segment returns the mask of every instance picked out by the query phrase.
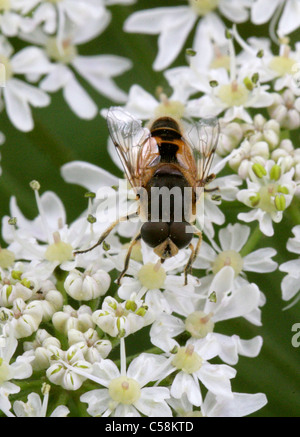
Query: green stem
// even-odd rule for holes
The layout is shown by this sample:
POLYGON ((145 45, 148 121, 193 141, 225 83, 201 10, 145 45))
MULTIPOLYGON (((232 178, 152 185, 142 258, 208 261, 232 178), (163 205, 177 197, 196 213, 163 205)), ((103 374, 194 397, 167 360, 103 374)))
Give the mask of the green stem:
POLYGON ((257 225, 257 226, 251 234, 247 242, 243 248, 242 249, 240 253, 241 256, 244 257, 255 249, 259 241, 261 240, 262 234, 260 230, 259 225, 257 225))

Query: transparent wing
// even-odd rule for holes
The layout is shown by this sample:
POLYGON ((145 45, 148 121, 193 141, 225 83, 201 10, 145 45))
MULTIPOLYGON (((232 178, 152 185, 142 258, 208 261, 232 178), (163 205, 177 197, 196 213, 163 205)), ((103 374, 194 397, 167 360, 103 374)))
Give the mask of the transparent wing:
POLYGON ((107 121, 109 132, 124 169, 127 178, 131 185, 134 189, 140 186, 140 178, 138 166, 138 159, 141 147, 150 136, 150 131, 146 128, 142 128, 142 123, 121 107, 111 107, 107 114, 107 121))
POLYGON ((195 160, 197 171, 197 181, 199 186, 204 186, 208 181, 211 166, 217 146, 220 130, 219 122, 217 118, 211 118, 209 119, 203 119, 187 126, 185 132, 184 139, 191 147, 195 160))

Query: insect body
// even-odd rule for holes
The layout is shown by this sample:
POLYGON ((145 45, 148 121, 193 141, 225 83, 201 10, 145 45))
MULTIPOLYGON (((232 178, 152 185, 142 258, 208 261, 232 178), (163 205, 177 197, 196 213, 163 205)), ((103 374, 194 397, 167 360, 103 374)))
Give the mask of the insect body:
MULTIPOLYGON (((142 222, 139 232, 130 244, 125 261, 124 269, 119 277, 119 281, 128 268, 131 252, 134 245, 138 240, 143 239, 154 251, 161 258, 161 262, 177 254, 180 249, 189 246, 192 252, 185 268, 185 283, 187 283, 187 274, 199 250, 202 238, 201 232, 193 225, 196 217, 196 205, 201 193, 205 190, 205 185, 215 177, 209 173, 218 139, 219 127, 217 119, 203 120, 197 123, 189 124, 187 129, 183 128, 180 122, 170 117, 161 117, 153 121, 149 128, 142 127, 142 123, 122 108, 114 107, 108 111, 107 121, 110 134, 124 168, 125 173, 140 202, 138 213, 142 222), (194 233, 199 237, 195 249, 191 243, 194 233)), ((75 253, 86 252, 101 244, 116 224, 131 218, 127 216, 118 220, 109 227, 92 248, 75 253)))

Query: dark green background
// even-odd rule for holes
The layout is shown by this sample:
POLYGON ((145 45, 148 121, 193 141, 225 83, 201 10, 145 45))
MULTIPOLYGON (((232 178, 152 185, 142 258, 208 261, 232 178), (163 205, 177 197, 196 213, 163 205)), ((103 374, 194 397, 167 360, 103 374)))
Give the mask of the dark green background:
MULTIPOLYGON (((96 164, 120 176, 122 174, 111 161, 106 149, 108 135, 105 121, 100 115, 91 121, 84 121, 77 118, 67 106, 60 92, 52 96, 52 104, 47 108, 34 110, 35 129, 27 134, 17 131, 12 125, 3 111, 0 120, 0 129, 6 136, 7 140, 0 149, 3 174, 0 179, 0 207, 1 217, 9 212, 9 200, 11 195, 15 195, 22 211, 29 218, 34 218, 37 212, 33 193, 29 186, 29 182, 34 179, 41 183, 41 192, 52 190, 58 194, 65 206, 70 224, 87 205, 84 197, 85 189, 78 186, 66 184, 60 176, 60 168, 64 163, 74 160, 81 160, 96 164)), ((237 376, 232 382, 234 391, 252 393, 261 392, 266 393, 269 403, 254 416, 299 416, 300 408, 300 384, 299 365, 300 349, 292 347, 292 325, 300 321, 299 304, 287 311, 281 311, 285 304, 281 299, 280 282, 284 275, 279 271, 271 274, 249 275, 251 281, 256 282, 267 298, 267 302, 262 311, 263 327, 254 327, 241 318, 217 325, 217 330, 230 335, 237 334, 246 339, 260 334, 263 338, 264 344, 260 355, 254 359, 241 357, 237 366, 237 376)), ((132 84, 139 84, 153 95, 158 85, 166 86, 162 73, 153 72, 151 67, 157 52, 157 36, 126 34, 121 30, 124 21, 133 11, 164 5, 176 5, 185 3, 180 1, 139 0, 137 4, 132 6, 114 6, 110 8, 113 15, 110 25, 101 36, 87 44, 79 47, 79 53, 84 55, 103 54, 115 54, 130 58, 134 64, 133 69, 115 80, 127 92, 132 84)), ((275 226, 275 237, 260 240, 258 247, 274 247, 278 253, 275 259, 279 264, 295 256, 286 251, 286 241, 291 236, 291 227, 297 223, 286 214, 282 222, 275 226)), ((239 26, 240 33, 245 37, 253 35, 267 36, 268 26, 255 27, 250 23, 239 26)), ((227 218, 226 223, 235 223, 237 214, 243 208, 241 204, 231 203, 224 203, 222 208, 227 218)), ((99 109, 110 106, 112 102, 98 94, 87 84, 79 79, 98 105, 99 109)), ((135 345, 140 344, 142 333, 132 336, 131 343, 128 347, 129 352, 136 350, 135 345)), ((183 53, 173 65, 184 65, 185 61, 183 53)), ((299 145, 299 131, 293 133, 295 145, 299 145)), ((13 40, 14 47, 19 48, 24 45, 19 41, 13 40)), ((192 47, 192 34, 185 47, 192 47)))

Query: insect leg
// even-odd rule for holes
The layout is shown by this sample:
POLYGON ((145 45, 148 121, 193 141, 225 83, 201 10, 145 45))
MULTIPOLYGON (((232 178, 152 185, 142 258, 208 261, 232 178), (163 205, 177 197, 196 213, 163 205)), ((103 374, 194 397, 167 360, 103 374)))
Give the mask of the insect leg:
POLYGON ((134 246, 141 238, 141 231, 139 231, 137 235, 135 237, 131 242, 127 252, 126 257, 124 262, 124 266, 123 270, 119 276, 117 280, 117 284, 120 285, 120 282, 122 278, 125 274, 129 266, 130 258, 132 250, 134 246))
POLYGON ((191 242, 189 246, 189 247, 191 250, 191 254, 187 263, 184 269, 185 280, 184 285, 187 285, 188 281, 187 280, 187 276, 189 272, 189 271, 192 267, 192 265, 200 249, 201 244, 202 240, 202 232, 200 231, 195 227, 194 226, 195 231, 194 233, 198 236, 198 240, 195 249, 194 247, 191 242))
POLYGON ((131 220, 129 219, 135 217, 138 215, 137 212, 134 212, 118 219, 109 226, 100 237, 96 244, 95 244, 91 247, 87 249, 74 252, 74 255, 86 253, 92 250, 101 244, 114 228, 117 225, 121 222, 131 220))

